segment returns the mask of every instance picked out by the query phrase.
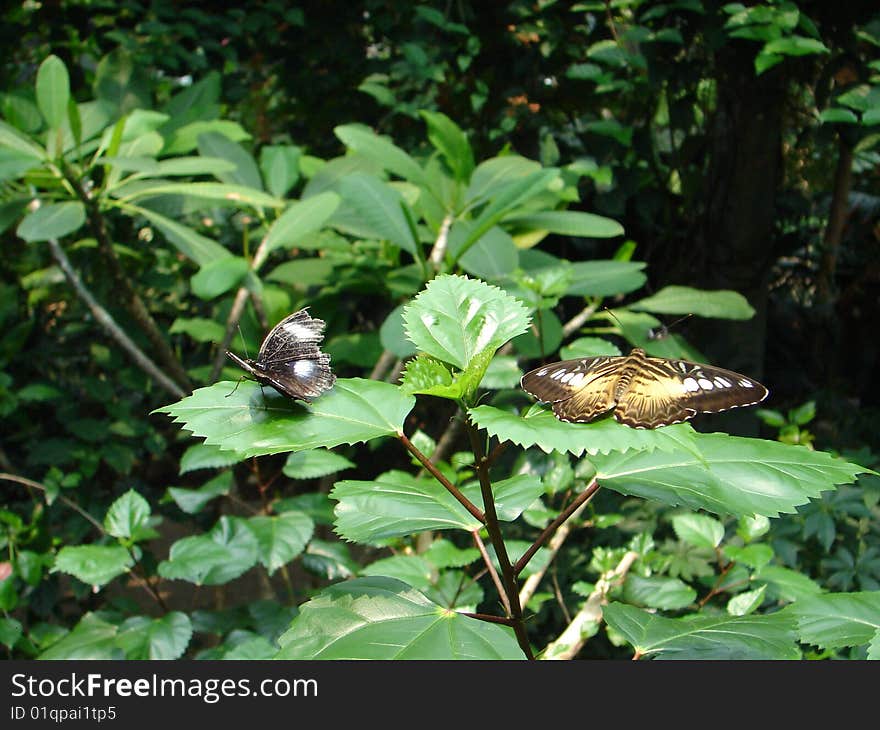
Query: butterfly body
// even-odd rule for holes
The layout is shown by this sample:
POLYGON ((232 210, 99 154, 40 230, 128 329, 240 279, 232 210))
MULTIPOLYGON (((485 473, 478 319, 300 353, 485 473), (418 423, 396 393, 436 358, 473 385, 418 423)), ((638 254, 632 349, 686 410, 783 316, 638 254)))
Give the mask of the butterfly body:
POLYGON ((551 403, 554 414, 562 421, 589 422, 612 410, 616 420, 634 428, 654 428, 687 420, 699 413, 713 413, 761 402, 768 394, 767 389, 757 381, 735 372, 684 360, 650 357, 640 348, 634 348, 627 356, 603 356, 562 361, 537 368, 525 374, 521 381, 522 388, 541 401, 551 403))
POLYGON ((264 339, 256 360, 242 358, 229 351, 226 355, 262 385, 271 386, 281 394, 294 399, 314 399, 332 387, 336 379, 329 366, 330 356, 320 351, 319 345, 323 337, 324 322, 309 315, 306 310, 302 309, 290 315, 277 324, 264 339))

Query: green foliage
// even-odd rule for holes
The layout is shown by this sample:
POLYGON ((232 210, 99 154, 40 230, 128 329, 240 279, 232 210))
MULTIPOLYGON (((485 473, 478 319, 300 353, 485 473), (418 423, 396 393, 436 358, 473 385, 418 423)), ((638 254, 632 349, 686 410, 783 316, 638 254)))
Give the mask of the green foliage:
MULTIPOLYGON (((612 601, 592 622, 582 656, 794 659, 818 646, 825 656, 878 657, 878 515, 877 456, 831 429, 823 394, 808 392, 759 412, 779 441, 700 433, 687 424, 642 432, 605 419, 589 424, 564 424, 517 389, 520 375, 540 362, 622 352, 635 345, 659 356, 707 360, 679 332, 657 337, 661 314, 750 321, 757 338, 765 313, 758 296, 701 288, 706 281, 666 262, 699 263, 715 244, 698 211, 716 211, 704 191, 715 143, 709 125, 724 89, 717 59, 746 47, 758 77, 789 70, 788 58, 822 63, 837 42, 795 2, 749 7, 731 3, 712 16, 693 3, 520 6, 501 45, 464 6, 339 17, 333 23, 356 29, 351 58, 368 46, 376 55, 331 74, 278 73, 270 51, 290 27, 301 39, 322 38, 320 19, 290 9, 256 8, 244 25, 226 13, 180 17, 159 3, 146 30, 135 2, 132 23, 117 24, 111 8, 89 8, 112 33, 88 38, 65 23, 69 46, 43 59, 46 42, 9 44, 34 83, 0 94, 0 216, 6 248, 0 290, 0 409, 4 470, 23 475, 0 514, 0 642, 14 658, 517 658, 546 646, 564 630, 563 614, 612 601), (325 321, 336 386, 312 402, 293 402, 221 368, 224 348, 254 354, 270 325, 305 305, 325 321), (520 588, 528 592, 519 641, 511 629, 461 614, 498 613, 520 588), (559 544, 515 564, 565 510, 559 544), (192 585, 209 585, 223 609, 192 611, 192 585), (489 48, 512 58, 492 59, 493 85, 469 70, 489 48), (67 68, 61 57, 101 59, 95 68, 67 68), (151 617, 134 608, 132 590, 155 603, 151 617), (497 589, 494 573, 517 572, 517 585, 497 589), (170 38, 203 37, 198 53, 170 38), (253 575, 273 599, 254 601, 253 575), (542 88, 540 104, 521 90, 542 88)), ((787 75, 786 82, 825 108, 797 105, 812 145, 798 162, 833 170, 817 129, 855 149, 856 172, 875 168, 876 80, 866 71, 852 88, 835 88, 827 102, 787 75)), ((821 209, 781 210, 779 228, 806 248, 780 259, 812 271, 821 209)), ((813 280, 800 292, 776 262, 770 272, 776 289, 812 297, 813 280)), ((798 183, 825 206, 828 192, 813 179, 798 183)), ((842 270, 863 268, 844 245, 842 270)))

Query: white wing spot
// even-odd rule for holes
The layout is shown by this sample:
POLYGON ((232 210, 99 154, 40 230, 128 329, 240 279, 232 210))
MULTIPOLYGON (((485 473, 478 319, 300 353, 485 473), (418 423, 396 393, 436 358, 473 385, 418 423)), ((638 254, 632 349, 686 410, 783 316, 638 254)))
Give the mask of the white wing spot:
POLYGON ((752 388, 753 384, 749 381, 745 379, 743 379, 739 381, 739 385, 746 388, 752 388))
POLYGON ((569 384, 574 387, 579 386, 585 378, 585 374, 581 372, 573 373, 571 380, 569 384))
POLYGON ((542 368, 539 372, 538 370, 537 376, 541 377, 546 375, 548 371, 548 368, 542 368))
POLYGON ((315 371, 316 365, 314 361, 310 360, 299 360, 294 363, 293 368, 295 374, 299 377, 308 377, 315 371))
POLYGON ((293 322, 284 326, 283 329, 287 334, 295 339, 304 340, 314 339, 316 333, 312 329, 298 322, 293 322))
POLYGON ((716 376, 714 379, 714 382, 717 387, 726 388, 732 386, 732 383, 720 376, 716 376))
POLYGON ((713 383, 709 380, 705 378, 700 378, 698 381, 699 387, 705 390, 711 390, 714 388, 713 383))
POLYGON ((694 378, 689 377, 683 380, 683 385, 686 390, 692 392, 699 390, 700 386, 694 378))
POLYGON ((571 372, 565 374, 561 379, 560 377, 560 381, 564 383, 567 383, 574 377, 575 373, 571 372))
POLYGON ((560 379, 565 375, 567 371, 563 369, 560 369, 555 372, 551 377, 551 379, 555 379, 559 380, 560 379))
POLYGON ((686 363, 682 361, 680 361, 679 363, 678 361, 678 366, 682 373, 687 373, 688 368, 686 363))

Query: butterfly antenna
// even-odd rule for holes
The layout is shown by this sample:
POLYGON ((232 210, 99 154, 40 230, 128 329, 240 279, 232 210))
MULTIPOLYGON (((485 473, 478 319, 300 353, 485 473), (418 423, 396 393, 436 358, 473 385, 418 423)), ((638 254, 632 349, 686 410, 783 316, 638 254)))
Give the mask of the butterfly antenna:
POLYGON ((241 327, 239 322, 237 326, 239 333, 240 338, 242 342, 242 348, 244 352, 247 359, 250 359, 246 343, 241 327))
POLYGON ((602 307, 603 311, 607 312, 617 323, 620 327, 623 332, 624 327, 622 322, 614 314, 612 310, 607 307, 602 307))

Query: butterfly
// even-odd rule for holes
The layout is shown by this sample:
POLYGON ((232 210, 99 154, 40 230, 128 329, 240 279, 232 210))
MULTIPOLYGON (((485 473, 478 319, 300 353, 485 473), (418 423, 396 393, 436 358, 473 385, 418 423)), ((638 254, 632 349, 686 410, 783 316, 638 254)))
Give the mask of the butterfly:
POLYGON ((572 422, 589 422, 612 409, 615 420, 634 428, 651 429, 687 420, 699 413, 712 413, 759 403, 767 397, 769 391, 762 384, 748 377, 732 371, 679 359, 650 357, 640 348, 634 348, 627 356, 604 356, 566 360, 542 366, 527 373, 521 378, 521 387, 540 401, 551 403, 554 414, 561 420, 572 422))
POLYGON ((329 366, 330 356, 319 351, 325 325, 323 320, 312 318, 304 308, 287 316, 270 331, 263 341, 256 360, 244 359, 227 350, 226 355, 261 384, 271 386, 281 394, 296 399, 315 398, 332 387, 336 379, 329 366))

